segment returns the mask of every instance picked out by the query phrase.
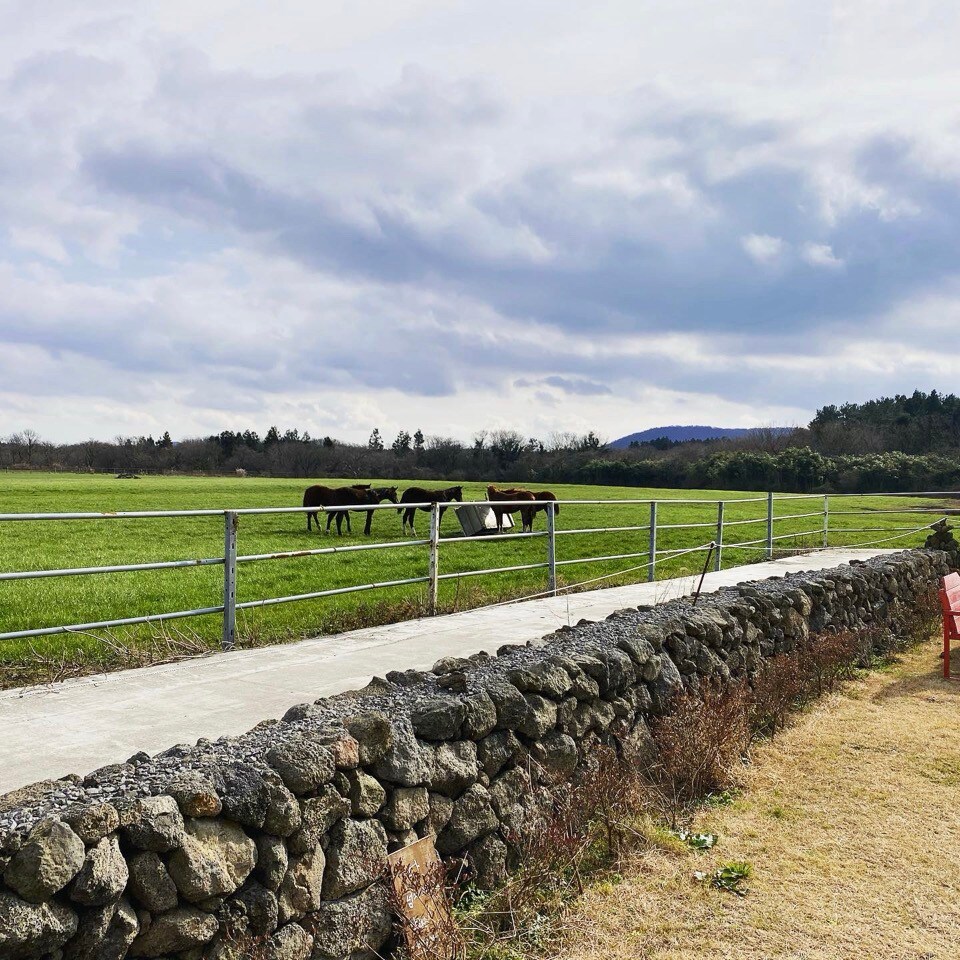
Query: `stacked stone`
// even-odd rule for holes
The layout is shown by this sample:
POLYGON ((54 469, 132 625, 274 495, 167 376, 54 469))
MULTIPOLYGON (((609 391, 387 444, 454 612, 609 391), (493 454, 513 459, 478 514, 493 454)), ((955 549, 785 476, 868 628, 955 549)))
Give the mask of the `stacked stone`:
POLYGON ((951 568, 955 570, 960 568, 960 548, 953 534, 953 528, 948 524, 947 520, 943 519, 934 524, 931 528, 933 532, 926 538, 925 549, 943 551, 948 554, 951 568))
POLYGON ((295 707, 279 722, 263 723, 243 737, 174 748, 154 758, 142 755, 89 776, 43 785, 21 803, 0 805, 0 956, 6 960, 117 960, 132 957, 226 960, 253 955, 275 960, 361 960, 383 950, 392 932, 383 876, 388 852, 431 834, 443 856, 468 856, 481 886, 496 884, 510 865, 509 839, 548 802, 551 785, 583 768, 597 742, 616 736, 643 748, 649 741, 648 722, 682 688, 751 675, 764 658, 788 651, 818 632, 886 623, 948 569, 949 557, 938 551, 913 551, 829 571, 746 584, 699 599, 617 612, 605 621, 565 628, 536 645, 500 648, 499 655, 440 660, 430 672, 393 673, 356 692, 295 707))

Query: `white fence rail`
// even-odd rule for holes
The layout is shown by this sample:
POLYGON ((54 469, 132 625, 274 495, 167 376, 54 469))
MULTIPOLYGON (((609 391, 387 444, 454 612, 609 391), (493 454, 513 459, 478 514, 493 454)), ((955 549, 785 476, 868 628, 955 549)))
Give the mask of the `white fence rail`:
MULTIPOLYGON (((825 549, 830 545, 830 520, 837 517, 917 514, 938 519, 960 512, 960 508, 913 506, 900 510, 886 508, 872 509, 830 510, 830 499, 868 501, 871 497, 960 498, 960 491, 889 494, 817 495, 796 494, 710 500, 704 499, 616 500, 468 501, 471 505, 506 508, 518 513, 521 507, 538 507, 546 511, 546 531, 439 538, 441 510, 456 509, 457 503, 408 503, 401 507, 430 510, 430 535, 426 538, 244 555, 238 553, 240 518, 247 515, 294 514, 399 509, 394 503, 328 507, 263 507, 226 510, 189 510, 63 513, 0 513, 0 523, 40 522, 58 520, 99 521, 141 519, 215 517, 223 518, 224 556, 179 560, 99 566, 0 572, 0 581, 82 576, 213 566, 224 567, 222 603, 212 606, 0 633, 0 641, 96 630, 207 615, 222 615, 222 648, 231 650, 236 644, 236 611, 400 586, 427 584, 429 613, 437 613, 439 583, 444 580, 538 569, 547 570, 547 589, 537 596, 552 595, 583 583, 558 588, 556 568, 581 564, 646 559, 643 564, 589 581, 594 582, 645 568, 648 581, 655 581, 658 562, 690 553, 713 551, 714 570, 722 570, 725 551, 742 550, 761 552, 771 559, 778 541, 817 538, 825 549), (411 547, 427 547, 427 572, 417 576, 240 602, 236 598, 240 564, 411 547), (440 552, 455 544, 544 538, 547 542, 544 561, 447 573, 440 573, 440 552), (631 505, 650 508, 648 524, 556 530, 557 506, 631 505), (648 531, 647 550, 557 560, 557 537, 648 531), (658 524, 658 507, 684 505, 715 506, 717 519, 704 522, 658 524), (666 531, 694 529, 711 530, 711 539, 697 546, 671 550, 658 548, 658 535, 666 531), (764 516, 748 519, 725 519, 726 506, 765 502, 764 516), (820 509, 776 516, 775 503, 785 501, 822 501, 820 509), (725 539, 731 528, 763 524, 765 537, 743 540, 725 539), (776 534, 776 523, 819 518, 816 528, 776 534)), ((885 526, 842 527, 842 534, 881 532, 894 535, 874 542, 842 545, 869 546, 899 541, 932 525, 933 519, 917 527, 885 526)))

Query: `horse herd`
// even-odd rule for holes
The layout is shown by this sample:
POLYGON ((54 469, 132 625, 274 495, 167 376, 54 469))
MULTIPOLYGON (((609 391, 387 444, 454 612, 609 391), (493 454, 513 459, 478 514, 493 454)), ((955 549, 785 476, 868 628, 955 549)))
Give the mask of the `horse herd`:
MULTIPOLYGON (((398 513, 402 513, 402 530, 410 529, 411 534, 415 534, 414 522, 417 508, 416 504, 440 504, 440 519, 451 502, 463 502, 463 487, 459 486, 436 489, 409 487, 398 497, 398 487, 375 487, 369 484, 357 484, 345 487, 311 486, 304 493, 302 506, 321 508, 327 513, 326 532, 330 531, 331 521, 336 518, 337 533, 342 536, 342 524, 345 516, 348 533, 351 532, 349 509, 335 509, 377 505, 385 501, 398 504, 398 513)), ((499 489, 491 484, 487 489, 487 499, 491 501, 498 533, 502 532, 506 515, 520 512, 523 532, 532 531, 534 518, 538 512, 546 510, 545 500, 556 502, 556 496, 548 490, 534 492, 520 488, 499 489), (518 501, 532 501, 530 506, 515 503, 518 501)), ((311 530, 313 521, 320 530, 319 510, 307 512, 307 531, 311 530)), ((363 533, 369 536, 374 510, 368 509, 363 533)), ((420 510, 429 511, 431 506, 419 506, 420 510)), ((554 511, 558 515, 561 509, 556 504, 554 511)))

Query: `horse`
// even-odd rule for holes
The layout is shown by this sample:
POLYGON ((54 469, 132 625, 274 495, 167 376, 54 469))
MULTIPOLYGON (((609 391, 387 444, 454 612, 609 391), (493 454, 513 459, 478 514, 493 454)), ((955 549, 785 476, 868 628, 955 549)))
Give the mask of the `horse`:
MULTIPOLYGON (((342 523, 346 515, 348 532, 351 533, 350 510, 331 510, 330 507, 345 506, 357 506, 365 504, 377 504, 385 500, 397 503, 397 487, 374 488, 367 484, 333 488, 321 485, 310 486, 303 495, 303 507, 323 507, 327 513, 326 532, 330 530, 331 521, 336 517, 338 535, 342 535, 342 523)), ((374 511, 367 509, 364 533, 369 536, 374 511)), ((307 530, 311 530, 311 519, 321 528, 317 512, 307 512, 307 530)))
MULTIPOLYGON (((515 505, 507 507, 492 506, 496 519, 498 534, 503 532, 503 517, 507 514, 513 514, 519 510, 522 521, 522 532, 532 531, 532 523, 536 508, 529 506, 520 506, 515 505)), ((531 491, 519 488, 501 490, 491 484, 487 489, 487 500, 492 501, 533 501, 538 499, 531 491)))
MULTIPOLYGON (((463 501, 463 493, 462 486, 455 486, 438 490, 429 490, 424 488, 414 487, 406 489, 401 496, 400 503, 405 504, 416 503, 443 504, 463 501)), ((412 535, 416 534, 414 524, 416 507, 401 507, 397 512, 403 514, 402 521, 402 529, 405 533, 408 523, 412 535)), ((441 521, 446 507, 442 505, 438 514, 441 521)), ((426 512, 430 507, 419 507, 426 512)))
MULTIPOLYGON (((557 498, 554 493, 548 490, 543 490, 534 494, 536 501, 554 501, 553 513, 555 517, 560 515, 560 505, 556 502, 557 498)), ((538 512, 547 510, 548 508, 544 502, 532 508, 532 515, 535 516, 538 512)))

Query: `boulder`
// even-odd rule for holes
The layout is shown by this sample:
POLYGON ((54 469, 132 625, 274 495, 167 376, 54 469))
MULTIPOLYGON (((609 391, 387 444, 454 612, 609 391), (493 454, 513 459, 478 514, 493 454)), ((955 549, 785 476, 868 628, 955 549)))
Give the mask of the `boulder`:
POLYGON ((389 829, 397 831, 409 830, 417 823, 428 817, 430 810, 428 791, 425 787, 418 787, 408 788, 398 787, 393 790, 381 814, 381 819, 389 829))
POLYGON ((211 897, 231 894, 243 883, 252 871, 256 862, 256 845, 237 824, 222 819, 194 819, 187 820, 183 844, 170 858, 168 867, 170 875, 184 899, 198 905, 211 897))
POLYGON ((130 845, 138 849, 159 852, 167 852, 175 849, 181 844, 184 834, 184 822, 176 801, 170 796, 162 795, 136 800, 126 815, 127 823, 123 830, 123 836, 130 845))
POLYGON ((67 944, 63 952, 64 960, 123 960, 139 930, 139 922, 135 911, 129 902, 124 899, 95 910, 84 911, 77 932, 67 944))
POLYGON ((178 897, 176 885, 170 876, 165 864, 156 852, 145 852, 134 855, 129 862, 129 884, 130 892, 139 903, 152 913, 162 913, 172 909, 177 905, 178 897))
POLYGON ((444 857, 463 851, 470 842, 497 829, 499 825, 497 818, 491 806, 489 792, 479 784, 475 784, 462 795, 454 804, 450 820, 437 841, 437 849, 444 857))
POLYGON ((34 904, 0 889, 0 956, 7 960, 31 960, 42 955, 51 954, 65 944, 78 930, 78 918, 74 911, 56 901, 34 904))
POLYGON ((376 815, 386 801, 386 792, 382 785, 373 777, 361 771, 352 771, 349 778, 349 794, 352 816, 368 818, 376 815))
POLYGON ((138 935, 131 945, 130 956, 155 958, 200 947, 212 940, 220 925, 214 916, 191 907, 182 907, 155 917, 149 927, 138 935))
POLYGON ((126 887, 129 876, 129 869, 121 851, 117 836, 103 838, 87 852, 83 864, 70 889, 70 898, 76 902, 88 906, 101 906, 117 899, 126 887))
POLYGON ((332 785, 328 784, 321 789, 319 796, 303 801, 302 805, 303 815, 301 828, 288 839, 288 847, 290 852, 296 855, 303 854, 320 844, 323 837, 335 823, 351 813, 351 802, 343 797, 332 785))
POLYGON ((311 918, 311 928, 314 934, 313 960, 341 960, 345 957, 361 959, 380 956, 380 948, 386 943, 392 931, 392 923, 387 892, 383 884, 376 884, 355 895, 322 903, 311 918))
POLYGON ((339 899, 369 885, 382 875, 386 867, 387 859, 386 835, 382 825, 376 820, 357 821, 350 819, 340 821, 330 830, 327 854, 327 869, 323 885, 323 899, 339 899))
POLYGON ((266 760, 277 771, 286 787, 296 795, 301 796, 312 793, 331 780, 334 774, 336 767, 332 753, 317 741, 305 736, 298 736, 268 750, 266 760))
POLYGON ((3 874, 5 883, 21 897, 33 903, 41 903, 65 887, 77 874, 84 863, 85 851, 83 842, 68 825, 57 819, 48 819, 37 825, 20 848, 12 857, 3 874))
POLYGON ((362 766, 369 766, 381 760, 393 744, 393 729, 389 719, 385 714, 373 711, 353 715, 345 720, 346 729, 358 743, 359 761, 362 766))
POLYGON ((281 924, 302 916, 317 909, 320 904, 326 864, 324 852, 317 847, 301 857, 291 860, 278 892, 278 917, 281 924))

